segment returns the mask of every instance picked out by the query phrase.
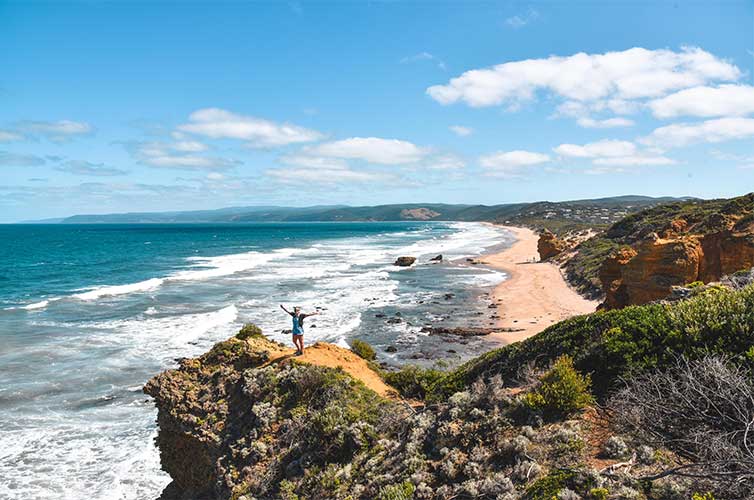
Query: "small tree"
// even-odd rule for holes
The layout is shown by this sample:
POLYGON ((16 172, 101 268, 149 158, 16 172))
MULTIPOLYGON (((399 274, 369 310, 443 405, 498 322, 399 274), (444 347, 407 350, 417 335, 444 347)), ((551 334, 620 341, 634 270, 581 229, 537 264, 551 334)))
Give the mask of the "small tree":
POLYGON ((236 338, 240 340, 246 340, 250 338, 264 338, 262 330, 257 325, 250 323, 246 323, 240 330, 236 335, 236 338))
POLYGON ((589 375, 582 375, 574 368, 573 359, 567 355, 562 355, 555 361, 553 365, 540 379, 540 384, 532 391, 526 394, 523 399, 524 404, 532 409, 543 412, 546 416, 554 418, 564 418, 579 410, 584 408, 593 402, 593 398, 590 392, 591 380, 589 375))
POLYGON ((358 339, 354 339, 351 344, 351 350, 356 354, 362 358, 366 360, 371 361, 376 359, 376 353, 374 349, 366 342, 358 339))

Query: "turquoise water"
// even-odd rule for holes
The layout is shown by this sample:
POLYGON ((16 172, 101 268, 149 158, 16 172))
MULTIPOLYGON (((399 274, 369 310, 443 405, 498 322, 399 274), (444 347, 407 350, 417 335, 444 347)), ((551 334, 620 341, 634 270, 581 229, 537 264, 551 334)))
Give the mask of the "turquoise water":
POLYGON ((280 223, 232 225, 162 225, 0 226, 0 498, 87 498, 154 499, 168 482, 152 442, 156 411, 140 389, 149 377, 176 364, 176 358, 198 355, 235 332, 246 321, 256 322, 274 339, 288 342, 289 318, 279 310, 278 304, 300 305, 307 311, 319 306, 324 314, 307 323, 306 342, 324 340, 344 345, 355 336, 376 345, 381 363, 400 364, 408 361, 429 364, 441 357, 456 363, 484 348, 481 340, 450 341, 421 334, 423 324, 489 324, 487 304, 479 292, 505 278, 497 271, 455 263, 429 264, 428 259, 439 253, 458 262, 510 241, 510 235, 502 230, 475 223, 280 223), (410 269, 391 266, 400 255, 418 256, 418 264, 410 269), (397 354, 384 352, 389 344, 398 347, 397 354), (386 322, 400 313, 401 323, 386 322))

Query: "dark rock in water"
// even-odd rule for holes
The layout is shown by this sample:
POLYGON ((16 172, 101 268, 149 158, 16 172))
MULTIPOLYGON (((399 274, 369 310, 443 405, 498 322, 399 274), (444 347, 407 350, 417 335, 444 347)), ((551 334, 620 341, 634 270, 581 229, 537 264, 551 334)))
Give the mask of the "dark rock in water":
POLYGON ((316 328, 317 326, 316 324, 312 324, 311 323, 310 328, 316 328))
POLYGON ((387 319, 386 323, 391 324, 398 324, 402 322, 403 320, 400 318, 391 318, 387 319))
POLYGON ((457 351, 453 349, 449 349, 445 352, 453 354, 457 353, 457 351))
POLYGON ((281 331, 281 333, 286 334, 290 334, 292 333, 292 329, 285 329, 281 331))
POLYGON ((432 262, 439 262, 443 260, 443 256, 440 254, 436 256, 430 259, 428 259, 432 262))
POLYGON ((402 313, 398 311, 398 312, 395 313, 396 318, 397 317, 401 317, 402 315, 402 313))
POLYGON ((391 345, 384 350, 389 353, 393 353, 397 352, 397 348, 395 346, 391 345))
POLYGON ((449 335, 465 337, 482 336, 488 335, 492 333, 513 332, 524 330, 519 328, 498 328, 468 327, 443 327, 433 326, 431 327, 423 327, 421 331, 433 335, 449 335))
POLYGON ((387 316, 383 313, 376 313, 375 316, 377 318, 383 318, 387 316))
POLYGON ((466 261, 469 262, 474 262, 475 259, 471 258, 466 258, 466 261))
POLYGON ((416 261, 416 257, 406 256, 401 256, 403 257, 398 257, 394 263, 394 265, 403 267, 407 267, 412 265, 416 261))
POLYGON ((492 309, 497 307, 497 305, 495 304, 490 304, 489 303, 488 308, 492 309))
POLYGON ((444 299, 447 300, 449 300, 455 297, 455 294, 451 293, 447 293, 444 295, 444 299))

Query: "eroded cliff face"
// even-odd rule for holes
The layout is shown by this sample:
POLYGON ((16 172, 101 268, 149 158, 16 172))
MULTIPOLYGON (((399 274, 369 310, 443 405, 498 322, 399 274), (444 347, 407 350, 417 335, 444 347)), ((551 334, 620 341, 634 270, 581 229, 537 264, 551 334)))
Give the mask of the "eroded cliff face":
POLYGON ((673 286, 679 286, 698 281, 706 283, 717 281, 724 275, 754 266, 754 220, 750 217, 727 217, 713 213, 714 222, 704 221, 717 230, 703 234, 696 233, 695 228, 682 219, 670 221, 661 234, 651 233, 641 240, 612 253, 602 264, 599 275, 606 297, 603 306, 609 309, 642 304, 666 298, 671 292, 673 286))
POLYGON ((555 234, 545 228, 540 234, 537 245, 537 249, 540 256, 540 260, 544 261, 556 256, 568 248, 568 246, 566 242, 558 238, 555 234))

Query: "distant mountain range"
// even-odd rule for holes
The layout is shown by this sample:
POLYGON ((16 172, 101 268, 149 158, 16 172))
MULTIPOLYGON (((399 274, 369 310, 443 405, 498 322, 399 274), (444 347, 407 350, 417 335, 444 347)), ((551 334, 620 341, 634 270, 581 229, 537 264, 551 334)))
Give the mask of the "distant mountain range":
POLYGON ((409 221, 424 220, 449 221, 488 221, 522 223, 537 226, 549 226, 548 221, 578 225, 604 225, 609 224, 634 211, 680 199, 667 197, 657 198, 642 196, 621 196, 617 197, 561 202, 541 202, 491 205, 467 205, 426 203, 396 204, 352 207, 343 205, 298 207, 262 206, 234 207, 210 210, 160 212, 142 212, 111 214, 83 214, 64 218, 29 221, 25 223, 70 224, 165 223, 232 223, 257 222, 409 221))

